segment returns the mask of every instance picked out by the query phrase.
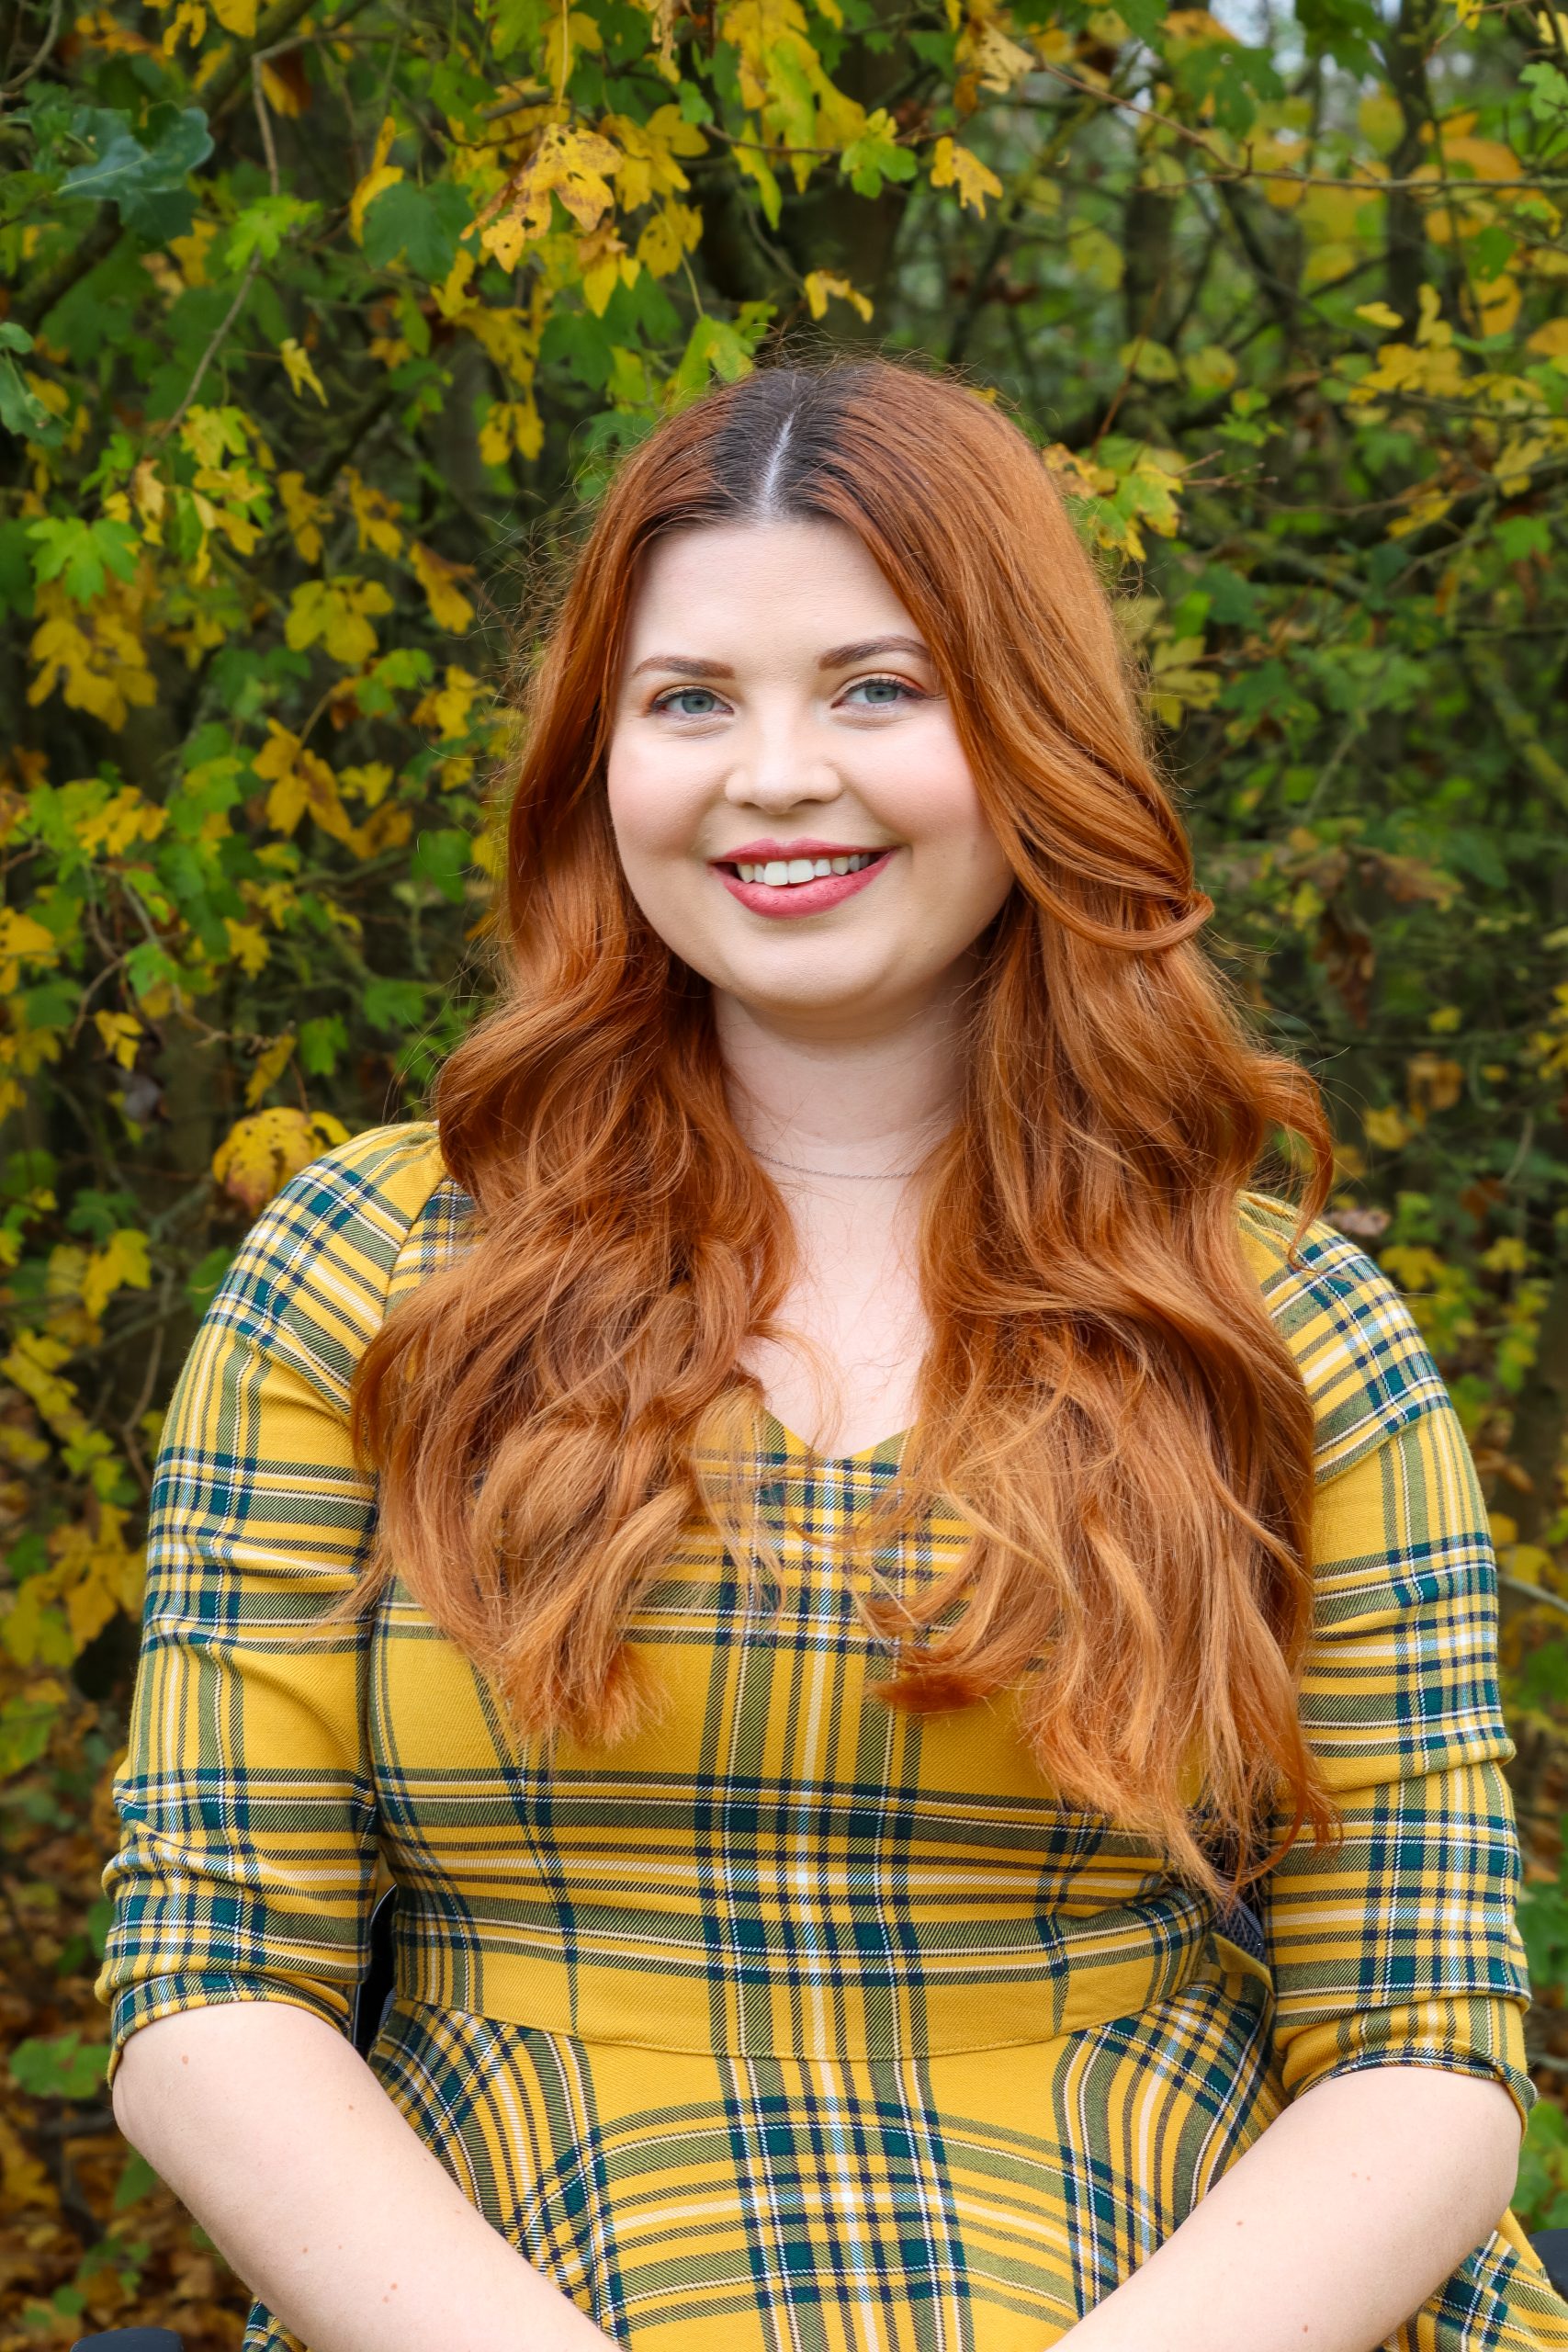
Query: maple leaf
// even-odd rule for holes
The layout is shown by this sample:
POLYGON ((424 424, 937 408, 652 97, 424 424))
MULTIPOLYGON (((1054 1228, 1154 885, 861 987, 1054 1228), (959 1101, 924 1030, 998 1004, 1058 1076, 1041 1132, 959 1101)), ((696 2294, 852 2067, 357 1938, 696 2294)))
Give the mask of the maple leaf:
POLYGON ((254 1215, 276 1193, 325 1148, 348 1139, 348 1129, 331 1114, 283 1106, 256 1113, 237 1122, 219 1147, 211 1163, 213 1175, 228 1193, 254 1215))
POLYGON ((288 337, 281 345, 279 355, 295 394, 301 396, 307 388, 313 392, 322 406, 328 405, 327 397, 306 351, 295 337, 288 337))
POLYGON ((416 540, 410 548, 410 563, 426 595, 432 616, 438 627, 457 635, 467 630, 473 621, 475 607, 456 585, 457 580, 472 576, 473 567, 453 563, 416 540))
POLYGON ((984 216, 986 197, 999 198, 1003 193, 1002 184, 994 172, 971 152, 948 137, 942 137, 936 141, 931 175, 932 187, 956 187, 961 205, 984 216))

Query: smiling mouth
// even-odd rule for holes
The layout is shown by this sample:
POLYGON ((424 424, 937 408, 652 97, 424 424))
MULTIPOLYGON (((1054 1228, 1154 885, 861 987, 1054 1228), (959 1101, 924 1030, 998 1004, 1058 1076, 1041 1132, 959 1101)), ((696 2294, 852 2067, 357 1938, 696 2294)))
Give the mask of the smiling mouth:
POLYGON ((759 861, 716 860, 726 870, 736 875, 742 882, 775 888, 788 888, 835 876, 858 873, 887 854, 887 850, 838 855, 759 861))

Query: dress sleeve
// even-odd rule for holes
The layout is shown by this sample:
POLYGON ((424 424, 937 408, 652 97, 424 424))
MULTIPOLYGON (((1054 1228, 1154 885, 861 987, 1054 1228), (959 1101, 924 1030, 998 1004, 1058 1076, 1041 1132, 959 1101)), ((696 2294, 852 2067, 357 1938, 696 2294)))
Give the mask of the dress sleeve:
POLYGON ((1478 1478, 1457 1413, 1419 1330, 1387 1275, 1330 1226, 1316 1224, 1303 1245, 1305 1277, 1280 1263, 1264 1293, 1302 1367, 1315 1409, 1318 1460, 1314 1530, 1316 1621, 1300 1691, 1302 1720, 1344 1819, 1344 1844, 1318 1849, 1306 1832, 1256 1894, 1275 1985, 1274 2048, 1287 2098, 1331 2076, 1381 2064, 1427 2065, 1501 2081, 1526 2121, 1538 2094, 1526 2069, 1523 2020, 1531 1996, 1515 1908, 1523 1871, 1506 1766, 1516 1752, 1503 1719, 1498 1685, 1496 1566, 1478 1478))
POLYGON ((210 2003, 266 1998, 304 2008, 344 2030, 367 1959, 368 1916, 377 1859, 378 1801, 362 1728, 369 1617, 316 1630, 317 1613, 353 1584, 367 1556, 375 1488, 354 1466, 345 1424, 353 1369, 386 1309, 389 1280, 408 1235, 407 1179, 430 1162, 429 1129, 408 1125, 374 1130, 324 1155, 292 1179, 253 1226, 202 1320, 166 1413, 151 1492, 141 1641, 125 1757, 113 1782, 121 1840, 101 1880, 114 1907, 96 1996, 111 2008, 110 2085, 130 2033, 160 2017, 210 2003))

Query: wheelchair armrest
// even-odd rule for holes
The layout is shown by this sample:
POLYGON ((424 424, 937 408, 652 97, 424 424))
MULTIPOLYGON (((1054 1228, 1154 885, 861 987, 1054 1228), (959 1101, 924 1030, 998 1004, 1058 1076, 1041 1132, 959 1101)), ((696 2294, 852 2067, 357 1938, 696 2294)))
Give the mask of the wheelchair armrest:
POLYGON ((374 1907, 369 1925, 370 1956, 367 1973, 355 1995, 351 2024, 351 2040, 360 2055, 367 2058, 394 1993, 393 1924, 398 1891, 395 1886, 387 1891, 374 1907))

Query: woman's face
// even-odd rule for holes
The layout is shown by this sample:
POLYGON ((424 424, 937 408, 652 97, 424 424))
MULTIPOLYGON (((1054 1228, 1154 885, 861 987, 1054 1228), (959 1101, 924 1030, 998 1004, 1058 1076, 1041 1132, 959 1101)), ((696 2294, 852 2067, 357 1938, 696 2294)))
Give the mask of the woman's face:
POLYGON ((1007 899, 1014 878, 984 814, 931 657, 911 617, 854 533, 836 524, 793 521, 693 527, 657 542, 644 566, 614 713, 608 760, 609 811, 630 892, 652 927, 687 965, 764 1018, 819 1035, 863 1032, 898 1023, 957 988, 973 968, 967 951, 1007 899))

